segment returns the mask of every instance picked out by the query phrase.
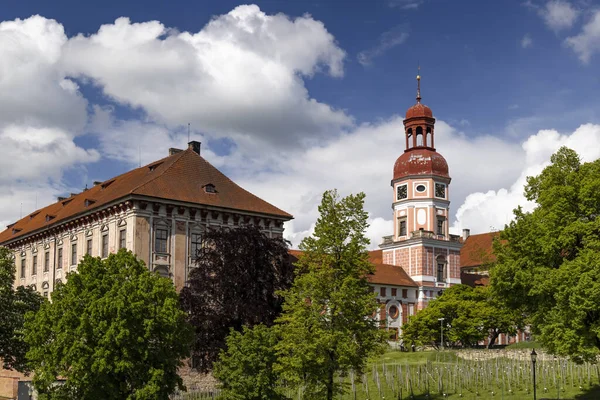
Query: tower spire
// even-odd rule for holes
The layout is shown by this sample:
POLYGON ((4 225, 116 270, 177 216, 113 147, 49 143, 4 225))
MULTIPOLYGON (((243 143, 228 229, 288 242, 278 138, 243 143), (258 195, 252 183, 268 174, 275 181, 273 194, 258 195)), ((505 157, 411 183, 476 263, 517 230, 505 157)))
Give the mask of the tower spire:
POLYGON ((416 78, 417 80, 417 98, 416 96, 417 103, 420 103, 421 99, 420 86, 420 82, 421 78, 420 73, 420 65, 418 65, 418 73, 416 78))

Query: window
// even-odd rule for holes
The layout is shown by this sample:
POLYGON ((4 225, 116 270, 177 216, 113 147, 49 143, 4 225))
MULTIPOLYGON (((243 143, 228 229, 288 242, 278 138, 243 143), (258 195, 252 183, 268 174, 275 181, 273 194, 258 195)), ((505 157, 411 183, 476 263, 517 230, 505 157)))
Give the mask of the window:
POLYGON ((445 235, 445 218, 441 217, 438 217, 437 220, 437 234, 440 235, 445 235))
POLYGON ((407 199, 407 185, 405 184, 403 185, 399 185, 397 188, 397 200, 407 199))
POLYGON ((439 198, 446 198, 446 185, 445 185, 441 183, 435 183, 435 196, 439 198))
POLYGON ((92 253, 92 239, 88 239, 86 243, 86 253, 87 255, 91 255, 92 253))
POLYGON ((191 236, 190 251, 190 255, 194 260, 199 254, 199 252, 202 247, 202 235, 199 233, 192 233, 191 236))
POLYGON ((406 236, 407 234, 407 222, 406 217, 400 217, 402 218, 398 218, 398 236, 406 236))
POLYGON ((426 191, 426 186, 424 184, 420 184, 415 187, 417 188, 415 188, 417 192, 422 193, 426 191))
POLYGON ((48 298, 48 291, 44 291, 43 293, 43 297, 48 298))
POLYGON ((156 229, 155 232, 155 252, 158 253, 167 253, 168 231, 165 229, 156 229))
POLYGON ((107 233, 103 235, 102 236, 102 242, 101 257, 104 258, 108 257, 108 233, 107 233))
POLYGON ((126 229, 121 229, 119 232, 119 249, 124 248, 126 248, 126 229))
POLYGON ((63 250, 64 249, 60 248, 58 250, 57 260, 58 258, 57 264, 58 262, 57 268, 60 269, 62 268, 63 262, 63 250))
POLYGON ((21 261, 20 278, 25 278, 26 268, 26 258, 22 258, 21 261))
POLYGON ((407 298, 407 289, 402 289, 402 296, 403 298, 407 298))
POLYGON ((445 268, 445 263, 443 262, 438 261, 437 268, 437 281, 440 282, 444 282, 445 268))
POLYGON ((393 319, 394 319, 398 318, 399 314, 399 309, 395 305, 391 305, 388 311, 388 315, 393 319))
POLYGON ((71 265, 77 265, 77 245, 75 242, 73 245, 72 243, 71 256, 71 265))
POLYGON ((46 253, 45 251, 44 264, 44 272, 48 272, 49 270, 50 257, 50 253, 47 251, 46 253))
POLYGON ((391 291, 391 296, 394 297, 397 295, 397 290, 396 288, 392 288, 391 291))
POLYGON ((37 273, 37 255, 34 255, 33 260, 32 271, 32 275, 36 275, 37 273))
POLYGON ((386 287, 381 287, 380 290, 380 295, 381 297, 385 297, 386 295, 386 287))

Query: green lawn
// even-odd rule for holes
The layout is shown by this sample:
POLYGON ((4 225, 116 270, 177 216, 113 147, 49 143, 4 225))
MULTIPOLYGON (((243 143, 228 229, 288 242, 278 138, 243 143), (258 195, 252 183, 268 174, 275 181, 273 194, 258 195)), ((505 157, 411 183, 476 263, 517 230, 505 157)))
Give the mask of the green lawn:
MULTIPOLYGON (((486 351, 476 353, 475 360, 466 360, 450 350, 441 352, 435 351, 409 352, 389 351, 370 363, 369 369, 366 375, 352 381, 351 377, 339 378, 347 387, 346 393, 335 398, 341 400, 410 399, 464 399, 468 400, 483 399, 505 399, 510 400, 533 399, 532 386, 531 362, 527 359, 515 359, 509 355, 493 358, 485 357, 486 351)), ((600 399, 600 371, 597 365, 586 364, 578 365, 566 360, 538 361, 536 372, 537 376, 537 399, 600 399)), ((180 399, 191 400, 211 399, 213 394, 203 393, 183 395, 180 399)), ((303 399, 302 394, 296 391, 288 391, 290 399, 303 399)))

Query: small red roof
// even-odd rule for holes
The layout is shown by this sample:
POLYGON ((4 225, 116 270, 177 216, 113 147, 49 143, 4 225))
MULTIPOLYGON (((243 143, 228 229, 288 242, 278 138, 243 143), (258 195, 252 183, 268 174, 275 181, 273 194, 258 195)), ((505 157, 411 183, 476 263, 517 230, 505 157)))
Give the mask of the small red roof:
MULTIPOLYGON (((402 267, 385 264, 382 263, 382 250, 369 251, 369 258, 375 269, 374 273, 368 276, 367 280, 371 283, 381 284, 395 286, 401 286, 418 287, 418 286, 403 269, 402 267)), ((291 249, 287 251, 291 258, 294 263, 303 252, 299 250, 293 250, 291 249)))
POLYGON ((429 118, 433 118, 432 111, 429 107, 423 104, 419 101, 416 104, 409 108, 406 112, 406 119, 415 118, 420 118, 424 117, 429 118))
POLYGON ((404 152, 395 162, 393 180, 398 179, 413 175, 434 175, 449 178, 448 165, 444 157, 432 149, 423 147, 418 147, 416 148, 412 148, 404 152))
POLYGON ((0 233, 0 244, 8 241, 51 226, 81 214, 100 208, 120 199, 134 195, 152 198, 171 200, 230 209, 270 215, 289 220, 292 216, 240 187, 208 162, 192 149, 188 149, 110 179, 81 193, 52 204, 21 219, 0 233), (213 190, 205 190, 205 186, 212 186, 213 190))
POLYGON ((493 251, 493 239, 499 236, 500 232, 489 232, 487 233, 471 235, 464 242, 460 252, 460 262, 461 268, 470 267, 478 267, 496 261, 496 257, 493 251))

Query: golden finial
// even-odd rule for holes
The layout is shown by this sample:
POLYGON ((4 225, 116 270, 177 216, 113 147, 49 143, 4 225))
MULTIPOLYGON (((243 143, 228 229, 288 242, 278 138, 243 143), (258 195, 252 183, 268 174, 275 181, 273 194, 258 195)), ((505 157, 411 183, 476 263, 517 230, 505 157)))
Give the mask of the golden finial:
POLYGON ((418 65, 418 73, 416 78, 417 80, 417 95, 416 99, 419 104, 421 100, 420 87, 420 82, 421 78, 420 73, 420 65, 418 65))

